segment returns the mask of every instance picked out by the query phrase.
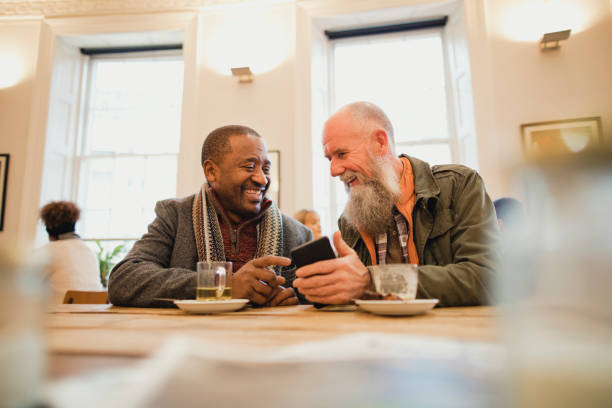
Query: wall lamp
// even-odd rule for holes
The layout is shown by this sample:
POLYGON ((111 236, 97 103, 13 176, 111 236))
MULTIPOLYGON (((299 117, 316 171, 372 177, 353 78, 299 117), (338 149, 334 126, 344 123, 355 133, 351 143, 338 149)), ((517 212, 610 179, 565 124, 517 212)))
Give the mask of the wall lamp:
POLYGON ((250 69, 250 67, 238 67, 236 68, 231 68, 232 75, 238 78, 238 82, 241 83, 248 83, 253 82, 253 74, 250 69))
POLYGON ((569 38, 571 30, 569 29, 555 32, 545 33, 540 41, 540 47, 542 51, 550 50, 554 50, 560 48, 560 41, 566 40, 569 38))

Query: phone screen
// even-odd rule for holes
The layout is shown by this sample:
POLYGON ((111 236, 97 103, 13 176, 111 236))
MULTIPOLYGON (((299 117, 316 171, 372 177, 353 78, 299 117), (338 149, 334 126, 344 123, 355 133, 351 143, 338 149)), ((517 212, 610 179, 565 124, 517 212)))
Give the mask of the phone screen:
POLYGON ((335 254, 332 248, 328 237, 324 236, 316 240, 305 243, 291 250, 291 254, 293 262, 296 266, 298 268, 323 260, 331 259, 335 258, 335 254))

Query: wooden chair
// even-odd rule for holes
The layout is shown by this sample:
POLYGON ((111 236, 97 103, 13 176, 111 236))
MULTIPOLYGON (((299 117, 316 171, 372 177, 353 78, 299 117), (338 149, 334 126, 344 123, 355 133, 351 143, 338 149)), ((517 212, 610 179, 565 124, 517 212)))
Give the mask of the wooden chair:
POLYGON ((90 291, 68 290, 64 297, 63 304, 104 304, 108 303, 108 291, 90 291))

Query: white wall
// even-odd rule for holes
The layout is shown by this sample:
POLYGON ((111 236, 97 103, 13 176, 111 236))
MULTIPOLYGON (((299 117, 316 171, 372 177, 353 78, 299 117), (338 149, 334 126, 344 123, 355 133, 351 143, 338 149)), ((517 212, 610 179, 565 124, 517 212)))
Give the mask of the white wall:
POLYGON ((612 3, 608 0, 590 0, 549 2, 544 9, 534 8, 536 2, 529 0, 486 0, 486 18, 490 56, 490 73, 492 81, 493 103, 491 107, 494 123, 487 136, 495 141, 495 150, 490 151, 491 156, 497 158, 500 166, 488 181, 494 196, 503 195, 512 189, 511 169, 522 157, 520 125, 526 123, 594 116, 601 116, 605 139, 612 142, 612 3), (552 30, 571 28, 572 34, 559 50, 542 52, 536 44, 547 23, 552 30), (545 10, 546 15, 538 14, 545 10))
POLYGON ((20 232, 20 218, 25 184, 31 163, 26 162, 27 157, 28 135, 33 101, 34 79, 38 55, 41 19, 21 20, 12 19, 4 22, 0 21, 0 76, 4 76, 9 68, 14 64, 18 67, 19 79, 15 85, 5 88, 0 88, 0 153, 10 153, 9 174, 7 182, 4 227, 0 235, 0 246, 4 246, 10 250, 16 248, 20 232))
POLYGON ((196 117, 193 132, 183 132, 178 173, 178 196, 188 195, 197 191, 204 180, 200 160, 201 147, 206 135, 217 127, 230 124, 239 124, 251 127, 260 133, 265 140, 269 150, 280 150, 282 171, 281 208, 289 212, 294 206, 294 195, 293 182, 296 172, 292 165, 294 154, 296 87, 295 70, 295 8, 293 4, 281 4, 263 8, 248 6, 236 6, 201 14, 198 25, 197 88, 196 117), (255 74, 253 83, 242 84, 230 75, 230 66, 250 65, 255 74), (262 64, 271 61, 273 64, 262 64))

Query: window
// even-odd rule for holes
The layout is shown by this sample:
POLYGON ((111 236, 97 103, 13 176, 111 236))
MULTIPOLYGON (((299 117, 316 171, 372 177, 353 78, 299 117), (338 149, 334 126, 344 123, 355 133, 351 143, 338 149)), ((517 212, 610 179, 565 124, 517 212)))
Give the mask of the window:
MULTIPOLYGON (((450 106, 447 91, 445 52, 442 27, 383 35, 379 35, 331 40, 330 88, 330 114, 345 104, 357 101, 370 101, 381 107, 388 115, 394 127, 394 134, 397 154, 405 153, 419 158, 432 164, 451 163, 454 157, 452 134, 449 120, 450 106)), ((343 184, 335 178, 332 184, 330 197, 320 197, 327 202, 318 204, 317 208, 329 208, 332 216, 332 224, 340 216, 348 198, 343 184)))
POLYGON ((84 240, 101 239, 106 241, 138 239, 146 230, 147 225, 155 218, 153 209, 155 201, 176 196, 177 161, 179 146, 183 81, 183 61, 181 55, 147 53, 147 57, 140 53, 109 56, 92 56, 87 65, 87 81, 83 107, 82 134, 75 158, 75 169, 78 176, 76 199, 82 209, 80 225, 84 240))

